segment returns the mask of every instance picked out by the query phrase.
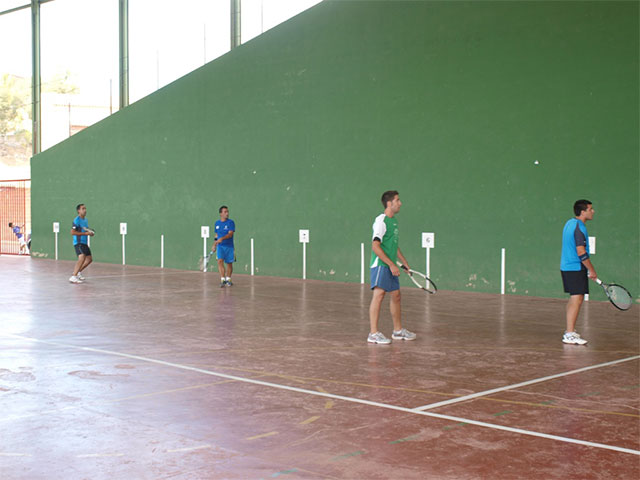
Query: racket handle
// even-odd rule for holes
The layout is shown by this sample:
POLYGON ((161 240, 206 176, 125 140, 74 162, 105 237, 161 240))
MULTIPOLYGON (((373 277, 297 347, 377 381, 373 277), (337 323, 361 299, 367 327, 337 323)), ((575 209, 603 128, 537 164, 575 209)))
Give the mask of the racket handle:
POLYGON ((396 263, 399 267, 408 272, 410 270, 407 267, 400 262, 396 261, 396 263))
POLYGON ((595 281, 598 285, 602 285, 602 281, 598 278, 596 278, 595 281))

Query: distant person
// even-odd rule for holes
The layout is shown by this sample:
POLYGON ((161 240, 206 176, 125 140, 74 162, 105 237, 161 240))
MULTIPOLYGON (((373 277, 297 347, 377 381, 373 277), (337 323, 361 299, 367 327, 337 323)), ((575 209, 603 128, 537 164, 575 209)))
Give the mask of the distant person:
POLYGON ((80 203, 76 208, 78 215, 73 221, 71 231, 73 238, 73 244, 78 258, 72 275, 69 279, 70 283, 78 284, 82 283, 85 278, 82 273, 92 262, 92 256, 91 251, 88 245, 88 236, 94 236, 93 231, 89 229, 88 222, 86 218, 86 206, 80 203))
POLYGON ((19 254, 23 254, 28 255, 29 253, 29 249, 24 235, 21 230, 24 226, 20 226, 10 223, 8 225, 16 236, 19 242, 19 254))
POLYGON ((390 344, 391 340, 378 331, 378 324, 381 306, 386 293, 390 293, 390 308, 394 327, 392 338, 398 340, 414 340, 417 335, 402 327, 399 279, 400 271, 395 262, 399 259, 409 269, 409 265, 398 245, 399 232, 397 220, 395 216, 399 211, 402 204, 397 191, 385 191, 381 199, 385 211, 375 218, 373 225, 372 254, 371 261, 371 288, 373 292, 369 313, 370 319, 370 331, 367 342, 377 344, 390 344))
POLYGON ((212 246, 212 252, 216 252, 218 267, 221 278, 221 288, 227 286, 232 286, 231 276, 233 271, 233 262, 235 262, 234 242, 233 238, 235 230, 235 224, 233 220, 229 219, 229 208, 224 205, 219 208, 220 220, 215 222, 215 241, 212 246))
POLYGON ((576 323, 585 294, 589 293, 588 279, 596 280, 597 276, 595 269, 591 262, 589 255, 589 238, 585 223, 593 219, 594 213, 591 201, 585 200, 577 200, 573 206, 575 217, 566 222, 563 231, 561 261, 561 273, 565 292, 571 294, 566 309, 566 330, 562 339, 563 343, 571 344, 584 345, 588 342, 580 336, 575 330, 576 323))

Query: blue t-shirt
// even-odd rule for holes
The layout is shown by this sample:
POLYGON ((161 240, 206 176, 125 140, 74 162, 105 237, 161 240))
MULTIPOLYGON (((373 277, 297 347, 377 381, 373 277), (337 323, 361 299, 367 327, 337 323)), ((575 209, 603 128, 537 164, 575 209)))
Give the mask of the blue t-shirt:
MULTIPOLYGON (((227 235, 231 231, 235 231, 235 224, 233 220, 229 219, 223 222, 219 220, 215 222, 215 228, 216 238, 219 239, 227 235)), ((219 245, 234 247, 233 237, 226 239, 219 243, 219 245)))
MULTIPOLYGON (((79 215, 74 220, 72 226, 72 230, 79 232, 84 232, 86 227, 88 229, 88 221, 86 218, 82 219, 79 215)), ((88 244, 88 236, 79 236, 73 235, 73 245, 82 244, 88 244)))
POLYGON ((566 222, 563 230, 561 262, 560 267, 561 271, 580 271, 582 268, 582 263, 579 258, 576 250, 577 246, 582 246, 586 248, 586 252, 589 253, 588 234, 585 224, 580 220, 576 218, 572 218, 566 222))
POLYGON ((24 234, 20 233, 20 227, 16 226, 13 227, 13 232, 19 240, 23 235, 24 234))

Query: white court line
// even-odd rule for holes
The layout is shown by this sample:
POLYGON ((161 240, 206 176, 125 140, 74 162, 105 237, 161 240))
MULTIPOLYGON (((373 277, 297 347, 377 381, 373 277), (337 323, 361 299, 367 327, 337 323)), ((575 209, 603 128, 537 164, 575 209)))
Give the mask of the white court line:
POLYGON ((118 278, 140 276, 165 276, 172 275, 191 274, 202 273, 199 271, 189 271, 169 272, 164 270, 154 273, 135 273, 123 274, 103 275, 99 275, 87 277, 87 279, 102 278, 118 278))
POLYGON ((594 369, 605 367, 633 360, 640 359, 640 355, 635 356, 595 365, 544 377, 506 386, 484 391, 472 394, 414 408, 415 411, 423 411, 432 409, 451 404, 457 403, 503 391, 543 382, 549 380, 583 372, 594 369))
POLYGON ((414 414, 474 425, 487 428, 554 440, 562 442, 632 454, 640 456, 640 451, 631 449, 543 433, 515 428, 447 415, 433 413, 387 404, 311 390, 225 374, 203 369, 145 357, 95 348, 78 346, 43 340, 11 334, 1 334, 8 337, 65 348, 69 348, 138 360, 204 374, 263 386, 339 400, 383 408, 414 414))

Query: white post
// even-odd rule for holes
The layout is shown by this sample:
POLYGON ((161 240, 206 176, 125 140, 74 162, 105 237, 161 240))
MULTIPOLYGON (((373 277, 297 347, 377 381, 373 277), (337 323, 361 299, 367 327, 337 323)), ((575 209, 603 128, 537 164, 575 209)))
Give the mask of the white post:
POLYGON ((306 279, 306 244, 309 243, 309 230, 301 230, 303 229, 299 230, 299 242, 303 244, 303 279, 306 279))
MULTIPOLYGON (((205 238, 203 238, 203 257, 206 258, 207 254, 207 239, 205 238)), ((207 262, 205 262, 203 272, 207 272, 207 262)))
POLYGON ((160 268, 164 268, 164 236, 165 235, 161 234, 161 255, 160 268))
POLYGON ((502 248, 501 251, 501 295, 505 295, 505 284, 506 256, 506 252, 505 248, 502 248))
POLYGON ((251 276, 254 276, 254 240, 252 237, 250 240, 250 251, 251 271, 251 276))
POLYGON ((127 233, 127 223, 120 223, 120 232, 122 236, 122 265, 126 265, 125 244, 125 237, 127 233))
POLYGON ((303 274, 302 278, 305 279, 306 279, 306 243, 303 243, 303 274))
POLYGON ((53 222, 53 229, 55 240, 54 238, 55 250, 55 260, 58 260, 58 240, 59 226, 59 222, 53 222))
POLYGON ((426 248, 426 276, 429 278, 431 278, 430 271, 430 252, 431 248, 426 248))
POLYGON ((206 259, 207 255, 207 239, 209 238, 210 234, 209 230, 209 226, 201 226, 201 237, 203 240, 203 257, 205 260, 204 265, 203 272, 207 272, 207 263, 208 263, 206 259))
POLYGON ((365 256, 364 243, 361 243, 361 284, 365 284, 365 256))

